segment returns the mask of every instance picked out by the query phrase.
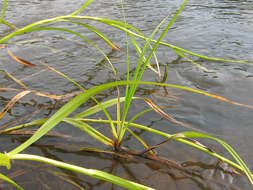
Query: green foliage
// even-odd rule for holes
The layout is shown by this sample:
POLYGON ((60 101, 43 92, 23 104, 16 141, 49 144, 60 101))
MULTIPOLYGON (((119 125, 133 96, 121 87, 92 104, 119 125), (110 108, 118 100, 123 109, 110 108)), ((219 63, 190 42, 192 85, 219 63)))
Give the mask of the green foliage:
POLYGON ((11 166, 9 157, 5 154, 1 153, 0 154, 0 166, 6 166, 9 170, 11 166))
MULTIPOLYGON (((155 35, 163 24, 167 21, 168 17, 164 18, 154 30, 150 36, 146 37, 137 29, 127 23, 124 12, 123 0, 121 0, 124 22, 105 18, 82 16, 76 16, 90 4, 94 0, 87 0, 81 8, 71 14, 43 20, 30 24, 7 35, 0 39, 0 45, 15 36, 35 31, 48 30, 52 30, 74 34, 87 42, 96 48, 105 58, 108 62, 116 78, 117 72, 110 60, 100 48, 82 34, 69 29, 51 26, 60 22, 65 22, 86 28, 100 37, 106 43, 114 49, 118 50, 117 46, 104 34, 94 27, 80 21, 90 20, 97 21, 118 29, 126 33, 126 51, 128 72, 126 73, 127 81, 118 81, 100 85, 87 90, 66 75, 55 70, 54 71, 81 88, 83 93, 75 97, 63 106, 49 118, 39 119, 26 124, 16 126, 6 130, 0 131, 0 134, 19 129, 41 125, 41 127, 26 141, 8 153, 6 154, 0 154, 0 165, 10 168, 10 160, 14 159, 31 160, 45 163, 77 172, 96 178, 108 181, 123 187, 130 189, 153 189, 148 187, 123 179, 101 171, 84 168, 58 161, 34 155, 20 154, 20 153, 41 138, 61 122, 66 122, 78 128, 102 143, 117 149, 121 148, 126 131, 130 133, 148 149, 148 146, 144 140, 130 130, 129 127, 137 128, 148 131, 154 135, 162 136, 185 144, 200 150, 229 164, 235 168, 246 174, 253 185, 253 179, 252 174, 246 165, 236 152, 225 142, 219 139, 204 134, 193 132, 184 132, 173 135, 154 129, 138 124, 133 123, 136 118, 148 111, 156 109, 156 108, 145 110, 134 117, 129 121, 126 120, 131 103, 133 99, 142 99, 134 96, 136 90, 139 85, 155 85, 180 89, 207 96, 218 100, 227 102, 242 106, 248 106, 234 102, 225 98, 221 97, 198 90, 182 86, 169 84, 165 84, 167 76, 167 66, 165 69, 165 73, 161 83, 149 82, 143 82, 141 79, 147 67, 156 70, 148 63, 153 55, 156 59, 155 51, 160 44, 171 48, 176 51, 179 55, 187 59, 184 53, 215 61, 223 61, 241 63, 248 63, 244 61, 237 61, 203 56, 161 41, 171 26, 186 4, 188 0, 184 0, 178 11, 172 18, 163 31, 157 40, 153 40, 155 35), (214 140, 220 143, 233 157, 237 163, 233 162, 209 149, 191 138, 205 138, 214 140), (110 88, 125 86, 125 97, 121 97, 118 93, 118 98, 114 98, 102 103, 97 101, 94 96, 110 88), (130 79, 129 42, 129 37, 139 56, 132 79, 130 79), (112 138, 106 136, 87 123, 99 123, 110 124, 112 133, 112 138), (68 117, 72 113, 89 99, 92 99, 98 104, 72 117, 68 117), (107 120, 89 119, 88 117, 100 111, 105 113, 107 120), (106 109, 116 105, 117 112, 117 121, 112 120, 110 115, 106 109), (143 39, 145 43, 141 49, 135 38, 143 39), (123 112, 121 116, 120 104, 124 102, 123 112), (146 56, 146 52, 150 47, 150 53, 146 56)), ((0 178, 11 183, 19 189, 23 189, 5 175, 0 174, 0 178)), ((7 1, 5 0, 2 15, 0 19, 1 24, 5 14, 7 1)), ((157 73, 160 75, 159 65, 157 60, 157 73)))

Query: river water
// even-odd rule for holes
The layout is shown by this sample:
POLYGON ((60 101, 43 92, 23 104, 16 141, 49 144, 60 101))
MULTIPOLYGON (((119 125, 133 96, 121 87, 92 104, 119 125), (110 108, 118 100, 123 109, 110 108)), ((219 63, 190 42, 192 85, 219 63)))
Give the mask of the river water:
MULTIPOLYGON (((77 151, 82 146, 102 147, 99 143, 69 126, 63 124, 53 130, 54 132, 68 134, 72 138, 46 137, 25 151, 29 153, 38 154, 90 168, 98 169, 160 189, 206 189, 210 190, 229 189, 241 189, 246 190, 252 188, 245 176, 241 176, 229 173, 230 168, 223 164, 218 164, 217 160, 203 153, 176 142, 171 142, 164 145, 157 150, 159 156, 183 164, 200 172, 203 177, 193 176, 187 176, 174 169, 169 169, 156 163, 143 159, 127 160, 113 157, 109 155, 77 151)), ((191 0, 186 6, 166 35, 163 41, 202 55, 213 57, 228 59, 253 61, 253 0, 191 0)), ((171 116, 200 130, 224 140, 232 146, 245 161, 251 170, 253 170, 252 152, 253 146, 253 111, 249 109, 177 89, 152 88, 143 86, 137 91, 137 95, 150 98, 156 103, 161 106, 173 105, 175 107, 164 110, 171 116), (177 97, 176 101, 170 99, 172 95, 177 97)), ((41 31, 14 37, 8 41, 8 48, 17 56, 38 65, 45 63, 66 74, 86 88, 115 80, 112 71, 105 66, 104 58, 94 47, 74 36, 63 32, 47 31, 41 31)), ((212 72, 207 72, 177 55, 175 51, 168 47, 160 46, 156 53, 163 73, 165 65, 169 66, 166 83, 181 85, 215 94, 243 104, 253 105, 253 66, 248 64, 208 61, 192 56, 188 57, 212 72)), ((26 189, 78 189, 83 186, 87 189, 120 189, 116 186, 76 174, 60 170, 56 171, 43 165, 34 165, 34 163, 15 161, 11 170, 1 169, 1 172, 12 175, 14 179, 26 189), (70 178, 74 183, 67 183, 70 178)), ((21 0, 17 1, 9 0, 5 20, 20 28, 38 20, 68 14, 79 8, 83 2, 76 0, 69 1, 63 0, 21 0)), ((67 80, 47 69, 24 67, 10 58, 5 50, 1 48, 0 55, 0 68, 14 76, 31 89, 54 94, 64 94, 79 91, 77 87, 67 80)), ((130 1, 125 0, 125 11, 127 22, 135 27, 148 36, 165 16, 174 14, 183 1, 169 0, 130 1)), ((122 79, 126 71, 125 56, 125 33, 94 21, 86 21, 108 36, 122 51, 115 52, 94 34, 83 28, 56 22, 55 26, 62 26, 80 32, 97 45, 109 56, 122 79)), ((25 122, 41 117, 45 117, 55 111, 46 109, 56 102, 46 98, 30 95, 21 99, 1 120, 1 125, 16 121, 25 122)), ((123 20, 120 0, 106 1, 96 0, 80 14, 84 15, 123 20)), ((170 122, 156 114, 149 112, 135 122, 172 133, 190 130, 179 125, 170 122)), ((0 152, 9 151, 24 141, 28 137, 17 136, 1 136, 0 152)), ((161 138, 142 131, 135 130, 148 144, 153 145, 165 140, 161 138)), ((219 145, 211 141, 201 141, 219 153, 229 158, 229 154, 219 145)), ((0 107, 4 108, 10 98, 15 96, 15 92, 1 92, 0 99, 0 107)), ((1 74, 0 87, 21 88, 7 77, 1 74)), ((129 115, 133 115, 149 107, 140 101, 134 104, 129 115)), ((139 150, 144 150, 132 137, 128 137, 125 142, 125 146, 139 150)), ((106 100, 117 96, 113 88, 98 96, 99 101, 106 100)), ((159 77, 148 69, 143 76, 144 81, 160 81, 159 77)), ((130 57, 133 67, 138 59, 134 47, 130 46, 130 57)), ((11 29, 1 24, 0 31, 1 37, 9 33, 11 29)), ((0 189, 12 189, 7 184, 0 184, 0 189)), ((104 117, 98 113, 97 117, 104 117)), ((153 59, 150 64, 155 64, 153 59)), ((111 109, 111 114, 116 111, 111 109)), ((165 28, 165 23, 161 28, 165 28)))

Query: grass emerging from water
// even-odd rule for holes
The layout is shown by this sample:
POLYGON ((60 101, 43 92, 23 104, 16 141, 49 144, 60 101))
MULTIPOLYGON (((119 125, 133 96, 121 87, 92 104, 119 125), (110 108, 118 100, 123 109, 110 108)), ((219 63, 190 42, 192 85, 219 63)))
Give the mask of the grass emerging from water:
MULTIPOLYGON (((124 4, 121 0, 123 13, 125 20, 124 22, 104 18, 84 16, 76 16, 82 11, 93 1, 87 0, 81 8, 71 14, 57 17, 36 22, 16 30, 0 39, 0 44, 4 44, 13 37, 35 31, 47 30, 52 30, 74 34, 87 42, 96 48, 105 57, 115 76, 116 81, 100 85, 87 90, 66 75, 48 66, 47 68, 64 77, 81 88, 82 93, 68 102, 49 118, 43 118, 21 125, 13 127, 0 131, 0 133, 7 133, 14 130, 18 130, 40 125, 42 126, 26 141, 19 146, 5 154, 1 154, 0 164, 9 167, 11 159, 31 160, 45 163, 77 172, 96 178, 108 181, 129 189, 152 189, 152 188, 126 180, 98 170, 88 169, 51 159, 34 155, 21 154, 22 151, 28 148, 55 127, 61 122, 66 122, 86 133, 102 143, 111 147, 116 151, 125 150, 124 143, 124 139, 126 132, 130 133, 147 149, 140 156, 145 154, 156 155, 152 150, 155 147, 149 147, 146 142, 131 130, 131 128, 136 128, 144 130, 158 136, 162 136, 168 139, 180 142, 200 150, 222 161, 227 163, 247 176, 250 182, 253 184, 253 177, 249 169, 234 149, 225 142, 217 138, 201 133, 188 131, 175 134, 170 134, 138 124, 133 121, 147 111, 154 110, 166 118, 173 122, 177 122, 169 117, 162 109, 147 98, 135 97, 136 90, 140 84, 145 85, 161 86, 185 90, 217 99, 217 101, 223 101, 252 109, 252 106, 241 104, 213 94, 182 86, 160 83, 141 81, 144 71, 149 67, 161 76, 159 65, 157 63, 157 70, 149 64, 152 55, 156 57, 155 52, 159 45, 167 46, 173 49, 180 56, 199 66, 187 58, 186 54, 193 55, 205 59, 216 61, 221 61, 241 63, 247 63, 244 61, 237 61, 203 56, 161 41, 188 1, 184 1, 176 13, 171 19, 157 40, 152 40, 161 27, 167 22, 167 17, 157 26, 149 37, 144 36, 140 31, 127 23, 124 13, 124 4), (116 70, 107 55, 96 45, 82 34, 69 29, 52 26, 60 22, 65 22, 86 28, 100 37, 104 42, 117 51, 118 47, 105 35, 97 29, 87 24, 79 21, 91 20, 97 21, 118 29, 126 33, 126 42, 127 68, 126 81, 119 81, 116 70), (214 140, 221 144, 233 157, 235 161, 230 160, 218 154, 213 150, 202 144, 193 138, 205 138, 214 140), (120 86, 125 88, 125 96, 121 97, 118 89, 118 97, 102 103, 97 101, 94 96, 110 88, 116 87, 119 88, 120 86), (151 108, 136 115, 131 120, 127 121, 128 112, 131 104, 134 99, 140 99, 145 101, 151 108), (131 41, 139 56, 132 79, 130 77, 129 45, 131 41), (110 124, 110 130, 112 134, 112 139, 92 127, 92 123, 99 123, 110 124), (90 108, 74 116, 68 117, 72 113, 89 99, 93 99, 97 105, 90 108), (115 122, 106 109, 117 104, 117 119, 115 122), (107 118, 106 120, 88 118, 92 115, 100 111, 104 112, 107 118), (135 38, 143 39, 145 43, 141 49, 135 38), (125 103, 122 110, 121 109, 121 104, 125 103), (150 52, 146 55, 149 48, 150 52)), ((30 90, 21 81, 17 80, 14 76, 8 75, 13 80, 25 89, 12 99, 12 100, 1 113, 1 118, 11 106, 21 98, 26 95, 35 92, 30 90)), ((28 67, 30 63, 15 56, 7 49, 12 58, 28 67)), ((9 178, 1 174, 0 178, 11 183, 19 189, 23 189, 9 178)), ((4 23, 4 17, 7 5, 7 1, 5 0, 2 15, 0 19, 0 23, 4 23)), ((53 98, 57 98, 54 96, 38 92, 34 94, 53 98)), ((167 80, 165 71, 165 77, 163 81, 167 80)))

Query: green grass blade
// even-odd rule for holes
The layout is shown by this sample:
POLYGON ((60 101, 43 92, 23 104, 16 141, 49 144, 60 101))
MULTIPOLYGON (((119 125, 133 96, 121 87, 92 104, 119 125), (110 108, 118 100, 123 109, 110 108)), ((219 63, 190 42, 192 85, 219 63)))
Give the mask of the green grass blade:
POLYGON ((205 67, 197 63, 191 59, 189 58, 183 53, 179 51, 175 50, 178 55, 183 58, 190 62, 192 64, 196 66, 200 69, 204 71, 210 73, 215 71, 213 71, 209 70, 205 67))
MULTIPOLYGON (((118 100, 118 98, 114 98, 102 103, 99 104, 101 105, 97 105, 90 108, 80 113, 73 117, 74 118, 82 118, 87 117, 96 113, 102 111, 101 106, 104 108, 107 108, 117 104, 118 100)), ((125 101, 125 97, 121 97, 120 99, 120 103, 121 102, 125 101)), ((133 99, 136 99, 136 97, 133 97, 133 99)))
MULTIPOLYGON (((132 35, 129 35, 131 39, 132 43, 134 46, 139 56, 141 56, 141 49, 139 45, 135 39, 132 35)), ((155 55, 156 55, 154 52, 154 56, 157 64, 158 71, 148 63, 147 66, 149 69, 150 69, 154 72, 158 74, 160 78, 161 75, 159 67, 159 64, 157 59, 155 55)), ((146 60, 145 56, 144 55, 143 60, 144 64, 146 60)), ((152 49, 152 46, 151 47, 152 49)))
POLYGON ((114 184, 118 185, 127 189, 142 190, 152 190, 152 188, 133 182, 129 181, 124 179, 105 172, 93 169, 89 169, 70 164, 55 160, 39 156, 26 154, 17 154, 10 157, 12 159, 26 160, 30 160, 44 163, 52 165, 56 167, 63 168, 69 170, 87 175, 91 177, 110 182, 114 184))
MULTIPOLYGON (((129 126, 132 127, 147 131, 154 134, 165 137, 169 139, 173 139, 174 140, 185 144, 191 146, 208 154, 228 164, 242 172, 246 174, 247 176, 252 176, 252 174, 250 175, 250 172, 246 173, 247 172, 244 168, 232 161, 224 157, 205 148, 204 147, 197 144, 184 139, 185 138, 178 138, 179 134, 175 134, 173 135, 160 131, 156 129, 151 128, 143 125, 132 123, 128 123, 129 126)), ((87 119, 83 119, 84 122, 101 123, 109 123, 109 121, 107 120, 103 120, 87 119)), ((197 135, 194 136, 189 134, 188 137, 197 137, 197 135)), ((180 136, 185 134, 186 132, 183 132, 184 133, 180 133, 180 136)), ((118 121, 112 121, 115 123, 118 121)), ((188 132, 186 133, 191 133, 193 132, 188 132)), ((251 181, 250 177, 249 180, 251 181)), ((127 122, 124 123, 127 124, 127 122)), ((229 151, 231 151, 230 149, 229 151)))
MULTIPOLYGON (((244 60, 236 60, 219 58, 211 57, 198 54, 182 48, 165 42, 161 42, 158 44, 169 47, 176 51, 180 51, 188 54, 191 55, 204 59, 213 61, 224 62, 238 63, 249 64, 253 64, 253 62, 248 62, 244 60)), ((146 41, 149 39, 139 32, 136 33, 132 31, 131 30, 133 30, 132 27, 126 26, 128 27, 123 26, 122 23, 120 24, 113 23, 113 24, 106 21, 105 23, 103 20, 104 19, 95 18, 97 19, 88 18, 96 21, 104 23, 123 31, 127 32, 128 34, 132 34, 132 35, 137 37, 146 41), (130 30, 129 30, 130 28, 132 29, 130 30)), ((156 43, 157 41, 152 39, 151 42, 156 43)))
POLYGON ((88 29, 93 32, 103 40, 110 46, 114 49, 118 51, 119 51, 119 49, 107 36, 97 29, 87 24, 80 22, 78 22, 70 20, 64 19, 66 20, 59 20, 62 22, 66 22, 76 24, 84 27, 88 29))
POLYGON ((182 134, 188 138, 206 138, 214 140, 220 143, 223 147, 227 149, 227 150, 233 157, 243 169, 245 174, 246 174, 252 185, 253 185, 253 178, 252 174, 247 166, 244 162, 236 152, 230 145, 223 141, 217 138, 213 137, 210 136, 205 134, 194 132, 183 132, 179 134, 182 134))
POLYGON ((165 86, 189 91, 197 93, 217 99, 223 101, 237 105, 242 106, 253 109, 253 106, 241 104, 224 98, 222 97, 207 93, 206 92, 190 88, 177 85, 168 84, 151 82, 133 81, 118 81, 116 82, 108 83, 98 86, 92 88, 81 94, 77 96, 67 103, 60 109, 49 119, 45 122, 35 134, 25 142, 10 152, 11 156, 18 153, 22 151, 33 143, 39 139, 49 131, 75 110, 82 104, 90 98, 99 93, 107 89, 118 86, 122 85, 131 84, 143 84, 150 85, 165 86))
POLYGON ((4 0, 4 6, 3 4, 2 14, 0 20, 0 25, 2 23, 4 18, 7 6, 7 0, 4 0))
POLYGON ((89 4, 93 2, 93 0, 87 0, 81 8, 69 15, 72 16, 73 16, 79 13, 86 8, 89 4))
POLYGON ((94 138, 103 143, 107 145, 112 146, 114 145, 114 142, 109 138, 105 136, 101 133, 96 130, 92 127, 86 123, 82 122, 82 121, 69 118, 65 118, 63 121, 72 125, 76 127, 77 127, 83 131, 87 133, 94 138))
POLYGON ((29 127, 32 127, 39 126, 45 123, 48 119, 49 118, 44 118, 42 119, 34 120, 34 121, 24 124, 19 125, 17 126, 11 127, 7 129, 3 130, 0 131, 0 134, 5 133, 7 133, 11 131, 18 130, 29 127))
MULTIPOLYGON (((157 48, 160 42, 163 38, 180 13, 182 11, 188 0, 185 0, 178 11, 177 12, 173 17, 167 26, 164 30, 155 44, 148 57, 145 61, 141 69, 141 65, 144 59, 144 56, 148 46, 150 45, 150 41, 154 38, 153 37, 163 23, 167 18, 167 17, 162 21, 160 23, 155 29, 149 38, 146 42, 141 53, 134 75, 132 80, 135 81, 140 81, 143 74, 146 68, 146 67, 155 51, 157 48)), ((131 101, 132 98, 135 92, 138 85, 137 83, 136 85, 132 85, 130 88, 129 94, 126 94, 126 99, 122 118, 122 122, 125 122, 126 117, 131 101)), ((124 127, 122 131, 118 134, 119 138, 119 142, 121 142, 122 139, 126 129, 126 127, 124 127)))
MULTIPOLYGON (((162 20, 152 33, 149 38, 144 45, 140 56, 136 67, 132 81, 136 81, 138 77, 141 66, 143 62, 144 56, 147 49, 151 40, 154 36, 160 27, 166 20, 166 18, 162 20)), ((137 87, 138 83, 135 84, 130 86, 130 88, 128 92, 125 96, 126 96, 126 98, 123 110, 122 120, 123 124, 126 119, 127 114, 131 103, 131 100, 134 94, 137 87)), ((122 131, 119 131, 118 135, 122 137, 121 138, 119 141, 121 141, 124 133, 124 129, 120 130, 122 131)))
MULTIPOLYGON (((47 30, 58 30, 71 33, 78 36, 79 37, 87 41, 88 42, 100 51, 104 56, 107 60, 111 66, 112 69, 116 76, 117 73, 109 58, 107 56, 101 49, 88 39, 82 35, 74 31, 63 28, 51 27, 36 27, 38 28, 33 28, 27 29, 28 32, 32 31, 47 30)), ((114 123, 111 123, 112 131, 114 138, 117 139, 117 133, 115 128, 113 124, 114 123)), ((108 112, 104 109, 103 110, 109 120, 111 120, 111 118, 108 112)), ((98 101, 97 100, 93 98, 93 99, 96 103, 100 105, 98 101)), ((75 83, 76 84, 76 82, 71 79, 71 81, 75 83)), ((81 87, 82 91, 83 90, 85 89, 81 87)), ((66 77, 68 76, 64 75, 62 76, 66 77)), ((80 84, 79 86, 77 82, 77 84, 80 88, 80 84)), ((66 78, 69 79, 71 78, 66 78)))
POLYGON ((25 31, 29 32, 33 31, 48 30, 57 30, 66 32, 71 33, 83 39, 93 46, 103 55, 110 65, 115 75, 116 73, 117 75, 117 72, 114 67, 107 55, 96 45, 91 41, 87 38, 80 34, 74 31, 68 29, 56 27, 36 27, 28 29, 25 31))
POLYGON ((24 190, 24 189, 12 180, 6 176, 0 173, 0 179, 1 179, 10 183, 14 186, 19 190, 24 190))

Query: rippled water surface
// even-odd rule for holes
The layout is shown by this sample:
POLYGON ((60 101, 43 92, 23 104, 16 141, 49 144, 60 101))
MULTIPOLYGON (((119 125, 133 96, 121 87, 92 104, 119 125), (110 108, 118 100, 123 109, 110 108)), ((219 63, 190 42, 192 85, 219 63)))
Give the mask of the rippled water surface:
MULTIPOLYGON (((138 158, 130 160, 115 158, 109 155, 91 153, 79 150, 81 146, 88 146, 101 147, 99 143, 69 126, 63 124, 55 128, 54 132, 66 134, 72 137, 46 137, 25 151, 30 153, 42 155, 90 168, 95 168, 160 189, 182 189, 186 190, 197 189, 212 190, 235 189, 247 190, 252 188, 249 184, 246 177, 232 174, 230 168, 207 155, 181 144, 174 142, 167 143, 157 150, 160 156, 170 160, 175 161, 200 172, 201 176, 190 176, 172 168, 168 168, 148 160, 138 158)), ((253 61, 253 0, 191 0, 187 5, 165 37, 163 41, 202 55, 228 59, 253 61)), ((177 105, 164 110, 173 117, 213 136, 223 139, 234 147, 253 171, 252 153, 253 145, 253 114, 252 110, 191 93, 175 89, 167 89, 156 87, 142 87, 137 91, 137 95, 148 97, 160 106, 177 105), (177 96, 178 101, 171 101, 171 95, 177 96)), ((48 31, 41 31, 22 35, 13 38, 8 41, 8 47, 15 55, 38 65, 46 63, 64 73, 87 88, 114 80, 113 72, 107 67, 103 57, 94 47, 73 35, 62 32, 48 31)), ((184 59, 178 57, 176 53, 168 47, 160 46, 156 52, 163 73, 165 65, 169 66, 167 83, 182 85, 215 94, 243 104, 253 105, 253 66, 249 64, 207 61, 193 56, 188 56, 211 72, 207 72, 184 59)), ((87 189, 120 189, 110 184, 77 174, 60 170, 56 171, 46 166, 29 162, 15 161, 11 170, 1 169, 1 172, 8 174, 26 189, 78 189, 83 186, 87 189), (70 178, 74 183, 67 183, 70 178)), ((36 21, 47 18, 68 14, 79 8, 83 2, 78 0, 67 1, 63 0, 8 0, 8 5, 5 20, 20 28, 36 21)), ((70 82, 58 75, 44 68, 34 68, 24 67, 10 58, 5 49, 0 49, 0 69, 6 71, 20 80, 31 89, 54 94, 63 94, 75 92, 80 90, 70 82)), ((163 0, 135 1, 125 0, 125 10, 127 22, 137 28, 146 35, 150 35, 163 18, 170 14, 170 19, 182 2, 175 0, 163 0)), ((126 71, 125 56, 125 36, 123 32, 94 21, 86 21, 91 25, 99 29, 111 39, 123 51, 115 52, 94 34, 83 28, 73 25, 62 23, 55 23, 59 27, 65 27, 80 32, 97 45, 109 56, 122 79, 126 71)), ((58 108, 63 104, 46 98, 30 95, 20 100, 1 120, 0 124, 23 122, 40 117, 46 117, 54 111, 52 105, 56 103, 55 107, 58 108)), ((96 0, 80 14, 85 15, 109 18, 123 21, 120 0, 106 1, 96 0)), ((148 112, 136 122, 171 133, 190 130, 161 118, 157 113, 148 112)), ((17 136, 0 136, 0 152, 9 151, 24 141, 28 137, 17 136)), ((141 131, 136 131, 150 146, 159 143, 165 139, 141 131)), ((0 92, 0 107, 4 108, 10 99, 15 96, 15 92, 0 92)), ((20 88, 14 81, 1 74, 0 87, 20 88)), ((129 115, 133 115, 149 107, 140 101, 133 105, 129 115)), ((220 146, 210 141, 202 141, 216 151, 230 158, 228 153, 220 146)), ((140 151, 144 149, 130 136, 125 140, 125 145, 140 151)), ((113 88, 98 96, 99 101, 106 100, 117 96, 113 88)), ((148 69, 143 76, 143 80, 158 81, 159 77, 148 69)), ((6 36, 11 31, 7 26, 0 25, 0 37, 6 36)), ((130 47, 131 63, 136 64, 138 58, 133 47, 130 47)), ((8 185, 0 183, 0 189, 12 189, 8 185)), ((111 109, 111 114, 116 111, 111 109)))

